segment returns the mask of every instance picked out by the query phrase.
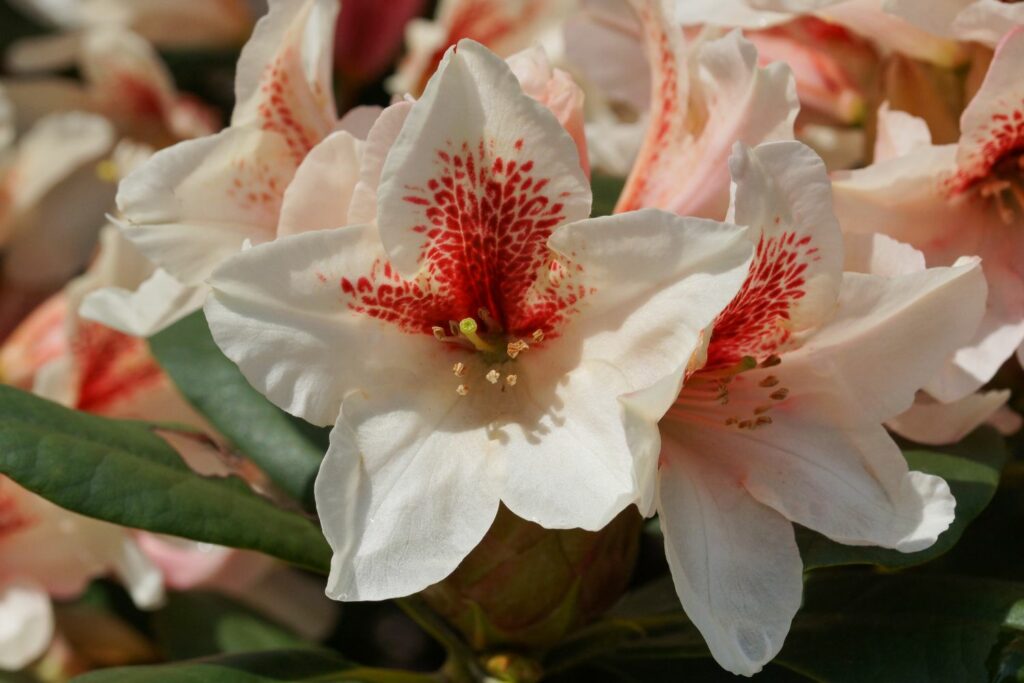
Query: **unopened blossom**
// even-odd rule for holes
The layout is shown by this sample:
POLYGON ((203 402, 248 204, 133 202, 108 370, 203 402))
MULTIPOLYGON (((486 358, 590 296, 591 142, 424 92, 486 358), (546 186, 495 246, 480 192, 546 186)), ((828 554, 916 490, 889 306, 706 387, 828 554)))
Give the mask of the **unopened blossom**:
POLYGON ((792 138, 798 103, 790 69, 781 64, 758 67, 756 49, 736 31, 722 38, 687 48, 681 31, 669 8, 659 0, 636 0, 632 3, 641 22, 652 82, 650 115, 646 138, 616 206, 617 213, 650 206, 686 215, 723 218, 728 205, 729 181, 725 162, 735 141, 756 144, 766 140, 792 138))
POLYGON ((635 498, 630 447, 657 438, 655 405, 627 433, 622 418, 633 409, 630 394, 659 381, 686 363, 705 327, 740 286, 751 248, 737 227, 649 210, 589 221, 591 195, 574 143, 551 113, 525 94, 506 63, 473 41, 462 41, 446 55, 420 100, 413 104, 383 164, 377 195, 377 222, 300 234, 243 251, 215 272, 206 312, 215 340, 253 385, 278 406, 317 425, 333 425, 331 444, 316 482, 317 508, 325 534, 335 551, 327 594, 341 600, 383 599, 415 592, 447 576, 483 537, 502 502, 516 515, 550 528, 600 529, 635 498))
POLYGON ((338 18, 335 42, 335 68, 348 78, 361 82, 372 81, 381 75, 399 55, 407 23, 421 13, 427 4, 425 0, 392 0, 386 3, 375 0, 348 0, 343 2, 338 18))
MULTIPOLYGON (((915 395, 954 349, 971 336, 982 312, 986 284, 975 259, 953 268, 935 268, 893 278, 843 272, 843 241, 832 211, 828 176, 819 157, 798 142, 775 142, 750 149, 739 145, 729 163, 735 181, 734 220, 749 226, 756 248, 749 275, 739 293, 713 324, 705 351, 693 359, 678 397, 661 424, 662 450, 638 461, 642 479, 641 511, 659 513, 669 565, 682 605, 707 642, 716 661, 734 674, 752 675, 779 652, 801 600, 802 568, 792 523, 807 527, 843 544, 880 546, 910 552, 928 548, 952 521, 955 502, 943 479, 911 470, 881 423, 908 409, 915 395)), ((658 390, 671 395, 679 384, 666 383, 658 390)))
POLYGON ((433 20, 414 19, 406 26, 406 54, 398 66, 397 71, 386 83, 390 91, 400 95, 408 93, 417 96, 421 93, 446 51, 462 39, 470 39, 483 44, 501 56, 506 57, 536 44, 558 42, 559 25, 574 8, 578 0, 440 0, 433 20))
POLYGON ((933 145, 927 126, 921 120, 896 112, 882 118, 880 138, 890 141, 880 151, 880 160, 866 168, 835 177, 836 213, 845 232, 879 231, 922 251, 929 266, 953 264, 961 255, 980 255, 989 290, 986 314, 975 337, 957 351, 947 369, 926 388, 943 403, 961 398, 981 387, 1024 342, 1024 280, 1021 275, 1024 244, 1024 85, 1019 76, 1024 65, 1024 30, 1016 30, 999 47, 983 84, 961 117, 962 136, 957 144, 933 145), (895 133, 886 132, 890 126, 899 126, 895 133))

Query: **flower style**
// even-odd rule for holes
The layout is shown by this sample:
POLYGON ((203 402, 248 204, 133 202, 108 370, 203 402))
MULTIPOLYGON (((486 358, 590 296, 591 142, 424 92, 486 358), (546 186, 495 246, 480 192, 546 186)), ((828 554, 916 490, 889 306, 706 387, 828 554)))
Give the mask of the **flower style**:
POLYGON ((729 182, 726 162, 735 141, 753 144, 776 139, 792 139, 798 104, 791 72, 784 64, 772 64, 763 68, 757 65, 757 50, 737 32, 687 49, 677 22, 661 0, 634 0, 633 4, 641 22, 652 80, 651 111, 646 138, 616 207, 617 213, 650 206, 686 215, 723 219, 728 204, 729 182))
POLYGON ((866 168, 837 176, 834 180, 837 215, 845 232, 880 231, 923 252, 928 265, 950 265, 963 254, 980 255, 989 288, 986 315, 975 337, 957 352, 945 371, 926 387, 930 394, 944 403, 959 399, 979 389, 1024 342, 1024 282, 1020 255, 1024 252, 1024 132, 1024 86, 1018 76, 1024 62, 1024 29, 1017 29, 1000 44, 983 85, 962 115, 960 143, 933 146, 925 122, 895 111, 880 117, 881 139, 895 141, 882 148, 880 160, 866 168))
MULTIPOLYGON (((908 470, 905 459, 880 423, 902 412, 947 356, 972 334, 982 312, 986 284, 975 259, 955 268, 937 268, 889 278, 842 271, 842 239, 831 205, 828 177, 821 159, 799 142, 774 142, 750 150, 739 144, 729 164, 735 180, 735 222, 750 226, 757 247, 750 273, 739 294, 714 323, 704 357, 696 359, 674 404, 662 422, 661 459, 639 460, 642 482, 641 511, 659 513, 669 565, 683 608, 705 637, 715 659, 730 672, 751 676, 779 651, 801 599, 802 568, 791 522, 799 523, 844 544, 882 546, 910 553, 930 546, 953 519, 954 500, 943 479, 908 470)), ((677 385, 664 384, 660 391, 673 393, 677 385)))
POLYGON ((658 405, 650 406, 627 433, 622 415, 633 408, 630 395, 679 370, 697 346, 699 334, 739 288, 751 250, 742 230, 651 210, 588 221, 591 195, 572 140, 550 112, 525 94, 506 63, 473 41, 462 41, 446 55, 420 100, 411 106, 379 176, 377 223, 303 233, 241 252, 215 272, 206 311, 215 340, 253 385, 280 407, 318 425, 334 424, 330 446, 316 483, 317 506, 325 534, 335 551, 327 594, 341 600, 383 599, 415 592, 447 576, 485 534, 502 502, 518 516, 550 528, 601 528, 636 496, 629 449, 657 439, 658 405))
POLYGON ((449 47, 466 38, 479 42, 504 58, 538 43, 542 44, 556 40, 560 24, 575 6, 577 0, 440 0, 434 20, 414 19, 406 27, 407 53, 399 65, 397 71, 388 81, 387 86, 395 94, 419 95, 449 47))

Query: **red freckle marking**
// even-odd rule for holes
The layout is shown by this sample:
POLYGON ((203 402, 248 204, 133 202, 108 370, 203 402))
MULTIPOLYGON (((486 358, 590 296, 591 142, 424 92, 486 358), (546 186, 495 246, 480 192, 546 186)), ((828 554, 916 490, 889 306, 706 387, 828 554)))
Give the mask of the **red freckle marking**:
POLYGON ((806 295, 804 274, 807 268, 810 254, 817 252, 817 248, 807 248, 811 241, 809 235, 797 240, 795 232, 788 232, 771 239, 762 238, 757 245, 751 269, 739 293, 719 316, 714 325, 708 352, 707 368, 730 366, 745 356, 752 356, 760 360, 774 353, 791 336, 785 324, 790 320, 791 307, 806 295))
POLYGON ((102 414, 110 410, 116 404, 128 400, 138 392, 149 388, 163 380, 164 376, 159 366, 149 353, 145 340, 126 335, 96 323, 82 322, 72 346, 79 373, 79 397, 75 407, 83 411, 102 414))
POLYGON ((523 147, 524 143, 524 139, 520 139, 515 142, 514 147, 516 151, 521 151, 523 147))
POLYGON ((316 275, 317 279, 322 283, 326 283, 328 279, 323 273, 317 271, 316 275))
POLYGON ((508 335, 526 337, 540 330, 550 339, 571 314, 586 290, 575 283, 576 273, 582 270, 577 264, 553 262, 547 241, 555 227, 564 221, 564 205, 543 193, 549 179, 533 176, 534 164, 531 159, 510 159, 508 155, 492 157, 496 142, 465 143, 436 151, 436 175, 424 183, 425 188, 410 187, 404 201, 418 210, 417 222, 408 228, 426 237, 420 254, 423 278, 407 282, 385 262, 378 263, 356 284, 344 277, 339 284, 351 310, 398 325, 403 331, 430 334, 434 325, 447 329, 448 321, 478 316, 482 308, 508 335))

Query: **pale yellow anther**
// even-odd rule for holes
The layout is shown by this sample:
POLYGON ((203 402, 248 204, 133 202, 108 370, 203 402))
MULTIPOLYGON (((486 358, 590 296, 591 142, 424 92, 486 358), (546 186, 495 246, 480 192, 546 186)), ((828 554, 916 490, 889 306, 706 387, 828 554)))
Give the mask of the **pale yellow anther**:
POLYGON ((443 328, 438 326, 434 326, 431 328, 435 337, 439 340, 444 341, 446 338, 445 332, 443 328))
POLYGON ((518 380, 517 374, 508 374, 505 379, 506 383, 510 386, 515 386, 518 380))
POLYGON ((461 396, 466 396, 469 392, 469 387, 465 384, 460 384, 456 389, 456 393, 461 396))
POLYGON ((453 374, 457 377, 463 377, 465 374, 465 365, 461 362, 456 362, 452 368, 453 374))
POLYGON ((500 378, 500 374, 497 370, 491 369, 485 376, 486 380, 492 384, 497 384, 500 378))
POLYGON ((544 333, 542 329, 537 329, 531 335, 534 342, 539 343, 544 340, 544 333))
POLYGON ((515 340, 507 343, 507 354, 510 358, 514 359, 522 352, 528 349, 529 345, 524 340, 515 340))
POLYGON ((106 159, 97 163, 96 168, 96 173, 99 179, 108 183, 116 183, 119 181, 121 174, 117 163, 111 159, 106 159))

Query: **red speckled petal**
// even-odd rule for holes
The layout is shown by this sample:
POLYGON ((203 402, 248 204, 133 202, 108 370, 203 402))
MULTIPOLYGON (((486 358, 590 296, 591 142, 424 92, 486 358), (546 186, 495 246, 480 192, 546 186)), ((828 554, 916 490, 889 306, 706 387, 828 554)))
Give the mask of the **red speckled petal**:
POLYGON ((739 294, 716 321, 708 352, 708 365, 712 367, 732 364, 749 355, 761 360, 779 349, 793 334, 820 324, 833 313, 841 276, 843 255, 841 233, 832 208, 830 183, 824 164, 811 149, 797 142, 766 143, 752 150, 739 146, 729 161, 736 184, 735 219, 738 224, 750 226, 757 246, 749 274, 739 294))
POLYGON ((652 114, 645 142, 616 207, 618 212, 647 207, 660 208, 682 214, 722 219, 728 206, 729 182, 726 161, 735 141, 755 145, 767 140, 792 139, 793 121, 799 108, 792 74, 787 66, 777 63, 761 69, 757 64, 757 50, 737 32, 686 50, 681 30, 660 0, 633 0, 644 29, 646 49, 652 72, 652 114), (687 70, 696 77, 687 82, 687 70), (686 65, 694 59, 698 65, 686 65))
MULTIPOLYGON (((1024 70, 1024 27, 1008 35, 998 47, 983 84, 961 118, 962 135, 957 156, 959 171, 950 182, 949 190, 955 193, 962 191, 989 174, 993 167, 1009 155, 1024 153, 1024 79, 1020 78, 1024 70)), ((1024 177, 1024 167, 1020 171, 1024 177)))
POLYGON ((482 307, 511 334, 528 334, 536 329, 538 317, 547 317, 549 300, 537 301, 536 283, 547 280, 551 259, 546 240, 557 226, 587 217, 590 209, 590 189, 581 168, 575 144, 551 112, 526 95, 506 64, 477 43, 463 41, 449 54, 411 112, 386 161, 378 194, 378 223, 384 245, 395 268, 406 278, 419 274, 427 278, 435 297, 444 301, 451 320, 475 315, 482 307))
POLYGON ((270 3, 270 11, 257 25, 252 37, 243 50, 239 60, 235 87, 236 105, 232 118, 232 126, 253 124, 283 136, 297 161, 334 128, 336 116, 331 79, 331 65, 335 19, 340 5, 334 0, 278 1, 270 3))

